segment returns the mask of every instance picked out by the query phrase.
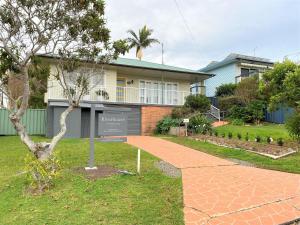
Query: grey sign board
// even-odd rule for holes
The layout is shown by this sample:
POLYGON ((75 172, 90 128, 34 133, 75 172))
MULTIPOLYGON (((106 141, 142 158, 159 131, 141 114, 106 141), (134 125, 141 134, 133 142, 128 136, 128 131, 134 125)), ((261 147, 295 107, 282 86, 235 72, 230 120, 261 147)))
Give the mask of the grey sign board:
POLYGON ((103 111, 103 113, 99 113, 98 116, 98 135, 101 136, 123 136, 127 135, 127 121, 128 121, 126 112, 107 111, 103 111))

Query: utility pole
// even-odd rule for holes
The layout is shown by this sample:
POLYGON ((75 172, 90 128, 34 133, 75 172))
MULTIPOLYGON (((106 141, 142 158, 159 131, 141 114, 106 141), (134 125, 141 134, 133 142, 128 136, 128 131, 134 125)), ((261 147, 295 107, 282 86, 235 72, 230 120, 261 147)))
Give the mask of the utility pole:
POLYGON ((162 64, 164 64, 164 45, 165 44, 161 43, 162 49, 162 64))

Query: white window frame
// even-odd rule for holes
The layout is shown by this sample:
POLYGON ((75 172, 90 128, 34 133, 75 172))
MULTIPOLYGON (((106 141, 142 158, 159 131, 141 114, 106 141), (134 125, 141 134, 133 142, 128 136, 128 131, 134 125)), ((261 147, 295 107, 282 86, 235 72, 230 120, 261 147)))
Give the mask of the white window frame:
POLYGON ((166 82, 155 80, 151 80, 139 79, 139 102, 145 104, 172 105, 178 105, 179 101, 179 95, 178 97, 179 87, 179 82, 169 82, 171 81, 166 82), (147 90, 146 83, 149 82, 151 83, 151 89, 153 93, 152 85, 155 83, 159 84, 158 85, 158 90, 162 92, 161 95, 159 92, 158 95, 158 100, 157 102, 153 101, 154 93, 150 94, 150 102, 147 102, 147 90), (177 89, 178 90, 175 90, 177 96, 175 99, 171 93, 171 98, 169 103, 167 100, 167 90, 166 88, 168 84, 172 86, 171 91, 173 91, 173 85, 176 85, 177 89), (141 89, 145 89, 144 90, 144 95, 145 96, 141 96, 141 89), (144 88, 141 87, 141 82, 144 82, 145 86, 144 88), (141 97, 143 97, 144 100, 142 101, 141 102, 141 97), (162 89, 159 88, 162 87, 162 89))

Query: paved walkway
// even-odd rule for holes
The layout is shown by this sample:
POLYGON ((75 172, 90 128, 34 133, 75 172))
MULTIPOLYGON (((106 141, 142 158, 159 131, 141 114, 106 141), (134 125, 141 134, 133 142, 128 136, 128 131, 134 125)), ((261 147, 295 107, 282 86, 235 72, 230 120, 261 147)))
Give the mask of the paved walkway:
POLYGON ((241 166, 235 163, 212 156, 168 141, 153 137, 139 136, 129 136, 128 143, 144 150, 172 164, 182 170, 185 223, 187 225, 217 224, 232 225, 242 225, 246 224, 251 225, 274 225, 280 224, 300 218, 300 175, 286 173, 255 168, 251 167, 241 166))
POLYGON ((212 126, 215 127, 223 126, 228 124, 230 122, 224 121, 216 121, 212 123, 212 126))

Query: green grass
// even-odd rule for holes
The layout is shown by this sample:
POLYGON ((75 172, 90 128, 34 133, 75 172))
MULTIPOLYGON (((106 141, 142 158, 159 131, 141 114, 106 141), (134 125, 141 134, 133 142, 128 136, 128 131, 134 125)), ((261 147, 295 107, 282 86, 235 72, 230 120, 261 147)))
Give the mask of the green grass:
POLYGON ((265 123, 261 125, 240 125, 242 126, 236 125, 231 125, 231 124, 215 128, 215 130, 217 130, 219 134, 219 137, 223 132, 227 136, 229 132, 233 132, 233 138, 237 138, 237 134, 240 133, 242 136, 242 138, 244 141, 247 131, 251 140, 254 140, 257 135, 261 137, 264 142, 266 142, 266 138, 269 136, 276 140, 279 138, 283 138, 285 140, 291 140, 291 138, 288 133, 284 125, 265 123))
POLYGON ((223 158, 228 159, 236 159, 241 160, 252 163, 254 165, 261 168, 269 169, 288 172, 293 173, 300 173, 300 151, 294 154, 280 159, 274 160, 270 158, 255 154, 256 153, 251 153, 244 150, 237 150, 224 147, 217 146, 206 142, 197 141, 183 137, 168 137, 167 140, 198 150, 203 152, 223 158))
MULTIPOLYGON (((88 140, 82 139, 67 139, 60 142, 57 148, 64 169, 60 177, 55 182, 55 187, 41 195, 35 196, 29 195, 24 191, 27 185, 25 175, 15 175, 24 169, 24 158, 28 152, 20 142, 18 137, 0 137, 0 224, 11 224, 16 225, 33 224, 103 224, 107 225, 142 224, 183 224, 182 197, 181 178, 170 178, 164 175, 152 165, 158 159, 145 152, 141 153, 141 176, 116 175, 94 181, 88 180, 81 175, 72 172, 71 168, 78 167, 83 167, 87 165, 89 147, 88 140)), ((98 165, 111 165, 117 168, 129 170, 134 172, 136 167, 136 155, 137 149, 124 143, 101 143, 97 142, 95 148, 95 160, 98 165)))

